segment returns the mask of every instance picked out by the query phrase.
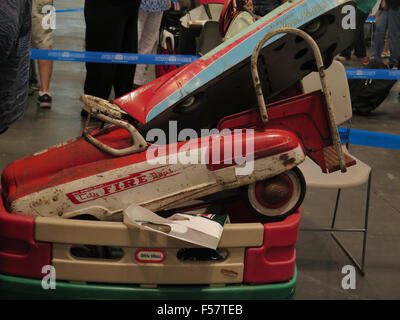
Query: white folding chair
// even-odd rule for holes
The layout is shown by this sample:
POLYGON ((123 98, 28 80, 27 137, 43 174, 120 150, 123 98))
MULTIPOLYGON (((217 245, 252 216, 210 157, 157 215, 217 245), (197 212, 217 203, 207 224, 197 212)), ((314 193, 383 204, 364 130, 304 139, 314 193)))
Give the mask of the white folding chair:
MULTIPOLYGON (((371 178, 371 168, 360 160, 350 155, 346 147, 347 146, 343 146, 344 153, 351 156, 356 161, 355 165, 348 167, 346 173, 336 172, 328 174, 322 173, 321 168, 308 157, 299 167, 305 178, 307 186, 319 188, 333 188, 338 189, 332 221, 329 228, 312 229, 308 228, 300 229, 303 231, 328 231, 339 246, 352 262, 359 271, 362 276, 364 276, 365 259, 369 209, 371 178), (364 224, 363 228, 358 229, 338 228, 335 227, 339 202, 342 189, 359 186, 367 184, 367 191, 365 209, 364 224), (361 263, 359 263, 338 239, 333 232, 348 232, 363 233, 361 263)), ((329 69, 327 69, 327 82, 331 93, 336 123, 338 126, 350 120, 352 116, 352 109, 346 72, 342 64, 338 61, 334 61, 329 69)), ((317 73, 312 73, 303 79, 302 83, 304 92, 308 92, 320 89, 319 77, 317 73)))

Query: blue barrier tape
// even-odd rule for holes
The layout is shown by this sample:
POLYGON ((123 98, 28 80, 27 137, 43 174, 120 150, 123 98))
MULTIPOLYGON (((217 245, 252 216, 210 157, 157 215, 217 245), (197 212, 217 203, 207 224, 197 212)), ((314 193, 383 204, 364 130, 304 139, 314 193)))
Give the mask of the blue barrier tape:
POLYGON ((380 133, 376 132, 365 131, 356 129, 351 129, 348 133, 348 129, 339 127, 338 129, 343 143, 347 142, 347 134, 349 134, 349 142, 350 144, 381 148, 392 149, 400 150, 400 135, 396 135, 380 133))
POLYGON ((400 70, 386 69, 355 69, 347 68, 346 72, 348 79, 378 79, 395 80, 399 80, 400 78, 400 70))
MULTIPOLYGON (((72 51, 66 50, 53 50, 31 49, 31 59, 36 60, 76 61, 81 62, 111 63, 134 64, 176 65, 182 65, 190 63, 198 59, 198 56, 184 55, 164 55, 150 54, 146 55, 142 54, 115 53, 107 52, 72 51)), ((375 79, 398 80, 400 79, 400 70, 378 69, 355 69, 347 68, 346 72, 348 79, 375 79)))
POLYGON ((75 8, 73 9, 63 9, 55 10, 56 13, 74 12, 84 11, 83 10, 85 9, 83 8, 75 8))
POLYGON ((368 23, 375 23, 376 21, 376 16, 375 15, 373 16, 369 16, 366 21, 368 23))
POLYGON ((168 55, 146 54, 133 54, 123 53, 101 52, 77 51, 50 50, 38 49, 31 49, 31 59, 36 60, 74 61, 83 62, 106 63, 133 64, 143 64, 166 65, 182 65, 190 63, 198 59, 198 56, 178 55, 168 55))
MULTIPOLYGON (((192 62, 199 58, 196 56, 163 55, 124 54, 118 53, 96 52, 69 51, 53 50, 31 49, 31 59, 40 60, 74 61, 87 62, 110 63, 153 64, 176 65, 180 65, 192 62)), ((347 128, 339 128, 340 137, 343 142, 347 141, 347 135, 351 144, 383 148, 396 149, 400 150, 400 135, 394 135, 351 129, 349 133, 347 128)), ((367 76, 367 78, 376 78, 393 79, 400 79, 400 74, 399 70, 379 70, 357 69, 348 69, 347 71, 353 79, 357 76, 367 76), (351 72, 357 72, 353 76, 351 72), (360 75, 359 71, 364 72, 360 75)))

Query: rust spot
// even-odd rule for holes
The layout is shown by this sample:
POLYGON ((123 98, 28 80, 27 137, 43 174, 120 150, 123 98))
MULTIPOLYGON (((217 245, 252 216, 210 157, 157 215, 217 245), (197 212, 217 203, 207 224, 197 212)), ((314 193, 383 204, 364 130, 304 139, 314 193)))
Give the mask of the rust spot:
POLYGON ((295 161, 295 158, 291 158, 285 161, 284 162, 283 164, 286 166, 292 165, 295 161))
POLYGON ((284 166, 289 166, 293 164, 296 160, 295 158, 289 158, 289 155, 288 154, 285 154, 281 155, 279 159, 283 162, 284 166))
POLYGON ((269 180, 264 184, 262 189, 261 196, 263 200, 270 204, 276 205, 281 203, 285 201, 289 196, 290 194, 290 190, 287 184, 278 177, 273 178, 269 180))
POLYGON ((30 206, 31 208, 38 207, 42 205, 42 199, 38 199, 34 201, 30 204, 30 206))
POLYGON ((36 210, 36 208, 44 207, 50 204, 50 203, 47 199, 46 201, 41 199, 38 199, 34 201, 29 204, 29 207, 35 210, 36 210))
POLYGON ((282 154, 279 159, 282 161, 285 161, 289 159, 289 158, 288 154, 284 153, 286 154, 282 154))

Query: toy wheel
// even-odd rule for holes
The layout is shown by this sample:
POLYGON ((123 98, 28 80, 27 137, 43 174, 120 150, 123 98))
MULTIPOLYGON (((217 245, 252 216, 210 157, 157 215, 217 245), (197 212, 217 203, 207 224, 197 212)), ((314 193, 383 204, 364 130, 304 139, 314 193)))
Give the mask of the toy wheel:
POLYGON ((219 20, 219 30, 222 37, 224 37, 228 29, 230 24, 232 21, 236 16, 238 14, 243 10, 243 6, 246 5, 247 1, 243 0, 226 0, 221 12, 219 20))
POLYGON ((269 179, 250 184, 246 189, 247 193, 247 201, 250 208, 253 213, 266 219, 272 221, 280 220, 295 212, 300 206, 304 199, 306 191, 306 185, 304 177, 300 170, 298 168, 294 168, 269 179))

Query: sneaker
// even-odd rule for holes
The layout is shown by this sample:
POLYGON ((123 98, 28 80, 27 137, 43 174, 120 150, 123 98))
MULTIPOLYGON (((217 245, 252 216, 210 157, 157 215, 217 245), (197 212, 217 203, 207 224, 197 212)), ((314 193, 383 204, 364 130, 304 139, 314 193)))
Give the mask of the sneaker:
POLYGON ((366 57, 368 58, 364 58, 362 61, 363 66, 364 65, 368 65, 374 58, 375 57, 366 57))
POLYGON ((43 108, 51 108, 52 104, 52 98, 50 94, 49 93, 45 93, 39 92, 37 101, 40 107, 43 108))

